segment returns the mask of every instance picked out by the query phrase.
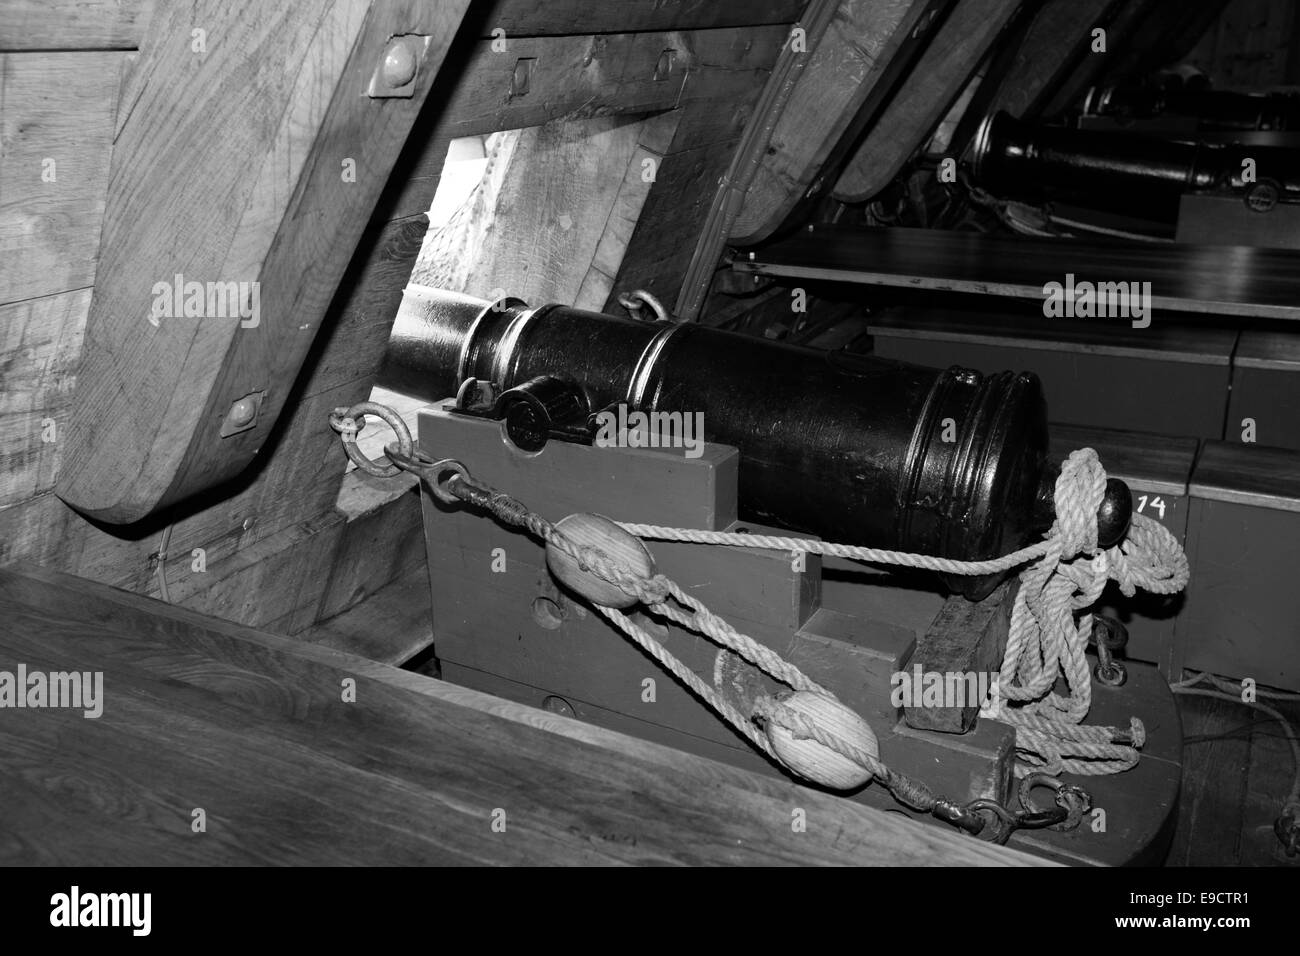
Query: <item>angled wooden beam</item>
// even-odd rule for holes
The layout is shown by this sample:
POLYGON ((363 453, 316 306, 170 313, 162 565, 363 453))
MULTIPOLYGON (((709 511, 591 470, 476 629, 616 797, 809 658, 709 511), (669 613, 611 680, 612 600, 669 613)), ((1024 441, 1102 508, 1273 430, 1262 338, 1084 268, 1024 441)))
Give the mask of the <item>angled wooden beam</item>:
POLYGON ((98 272, 59 494, 72 507, 108 523, 131 523, 239 474, 254 458, 274 423, 400 150, 462 19, 469 0, 431 4, 410 0, 313 0, 292 4, 159 0, 133 76, 133 101, 115 144, 98 272), (395 37, 412 56, 395 58, 387 80, 377 76, 395 37), (394 87, 404 70, 415 77, 394 87))
POLYGON ((964 0, 942 24, 906 82, 894 96, 846 166, 832 194, 842 202, 859 203, 879 193, 895 176, 943 117, 1020 4, 1021 0, 964 0))
POLYGON ((1106 26, 1124 4, 1118 0, 1046 0, 1034 17, 1007 73, 995 80, 997 88, 982 115, 991 115, 1001 109, 1021 118, 1037 115, 1066 77, 1083 66, 1092 44, 1091 30, 1097 26, 1106 26))
POLYGON ((797 219, 799 208, 825 195, 836 180, 835 171, 929 39, 929 31, 954 0, 843 0, 774 124, 766 152, 754 174, 742 207, 729 236, 736 245, 758 244, 797 219))

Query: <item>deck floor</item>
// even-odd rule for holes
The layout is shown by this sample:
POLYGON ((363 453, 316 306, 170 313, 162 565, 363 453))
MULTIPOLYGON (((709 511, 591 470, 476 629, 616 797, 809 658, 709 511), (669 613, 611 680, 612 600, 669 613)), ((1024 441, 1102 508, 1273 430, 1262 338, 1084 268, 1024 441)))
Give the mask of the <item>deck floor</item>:
MULTIPOLYGON (((1300 866, 1300 857, 1287 857, 1271 829, 1296 771, 1282 725, 1253 707, 1217 699, 1183 695, 1178 698, 1184 733, 1184 773, 1177 828, 1166 864, 1172 866, 1300 866)), ((1300 728, 1300 702, 1265 701, 1283 713, 1295 728, 1300 728)))

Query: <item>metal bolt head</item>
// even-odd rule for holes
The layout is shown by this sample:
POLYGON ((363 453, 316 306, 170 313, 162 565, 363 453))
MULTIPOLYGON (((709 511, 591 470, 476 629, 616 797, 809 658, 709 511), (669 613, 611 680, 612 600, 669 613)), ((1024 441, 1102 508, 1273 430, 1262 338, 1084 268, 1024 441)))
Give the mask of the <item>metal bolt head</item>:
POLYGON ((411 45, 402 38, 395 38, 389 42, 385 52, 381 72, 384 83, 391 89, 396 89, 411 83, 415 77, 417 68, 417 58, 411 45))
POLYGON ((1265 213, 1272 211, 1277 205, 1280 200, 1280 190, 1275 184, 1269 181, 1262 181, 1252 185, 1245 194, 1244 201, 1247 208, 1254 212, 1265 213))
POLYGON ((516 61, 511 77, 510 93, 511 97, 524 96, 529 92, 531 71, 534 62, 532 58, 521 58, 516 61))
POLYGON ((245 427, 253 421, 257 413, 257 404, 252 396, 246 396, 233 403, 227 415, 227 419, 230 425, 237 428, 245 427))
POLYGON ((673 70, 675 58, 675 50, 664 50, 660 55, 656 64, 654 72, 654 80, 659 81, 667 79, 671 74, 673 70))
POLYGON ((1112 661, 1109 669, 1100 663, 1094 667, 1093 674, 1098 683, 1106 686, 1119 687, 1126 683, 1127 677, 1127 669, 1118 661, 1112 661))
POLYGON ((926 32, 937 17, 938 10, 930 10, 928 15, 915 25, 912 35, 912 39, 917 39, 926 32))
POLYGON ((570 704, 562 698, 557 696, 552 695, 546 697, 543 702, 543 709, 555 713, 571 718, 576 717, 576 713, 570 704))

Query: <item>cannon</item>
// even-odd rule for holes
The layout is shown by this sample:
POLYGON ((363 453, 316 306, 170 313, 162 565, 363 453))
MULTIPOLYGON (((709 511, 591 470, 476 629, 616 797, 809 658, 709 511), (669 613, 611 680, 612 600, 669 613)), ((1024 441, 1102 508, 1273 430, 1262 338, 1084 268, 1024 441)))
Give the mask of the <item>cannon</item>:
POLYGON ((1029 199, 1062 198, 1119 209, 1167 211, 1176 208, 1180 195, 1196 192, 1238 194, 1263 204, 1300 201, 1300 159, 1295 150, 1267 146, 1174 141, 1121 132, 1081 130, 1030 124, 1001 111, 983 120, 974 142, 971 172, 976 184, 997 194, 1029 199))
MULTIPOLYGON (((932 369, 860 354, 799 347, 695 324, 637 320, 551 304, 530 308, 516 298, 492 302, 413 286, 396 321, 379 384, 433 402, 456 395, 458 412, 501 419, 504 438, 524 454, 535 453, 549 439, 593 442, 601 421, 620 413, 699 415, 706 440, 740 450, 739 507, 741 518, 847 543, 967 560, 989 559, 1025 546, 1052 526, 1057 466, 1047 461, 1046 406, 1040 381, 1031 373, 982 374, 965 368, 932 369)), ((1099 515, 1099 543, 1110 547, 1126 533, 1132 506, 1127 485, 1111 479, 1099 515)), ((977 601, 997 587, 999 575, 949 578, 949 588, 977 601)))

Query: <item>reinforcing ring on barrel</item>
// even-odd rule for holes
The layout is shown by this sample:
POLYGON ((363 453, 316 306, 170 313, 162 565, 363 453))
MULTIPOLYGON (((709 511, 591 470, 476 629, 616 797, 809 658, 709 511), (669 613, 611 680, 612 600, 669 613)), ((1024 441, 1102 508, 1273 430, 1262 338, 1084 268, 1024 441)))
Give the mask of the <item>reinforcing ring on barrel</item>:
POLYGON ((373 414, 388 424, 398 438, 397 449, 408 458, 414 449, 410 431, 404 420, 392 408, 365 400, 349 407, 337 407, 329 417, 329 425, 340 435, 346 455, 359 469, 372 476, 383 478, 397 477, 403 470, 394 464, 382 465, 363 454, 356 444, 356 437, 365 428, 365 415, 373 414))

